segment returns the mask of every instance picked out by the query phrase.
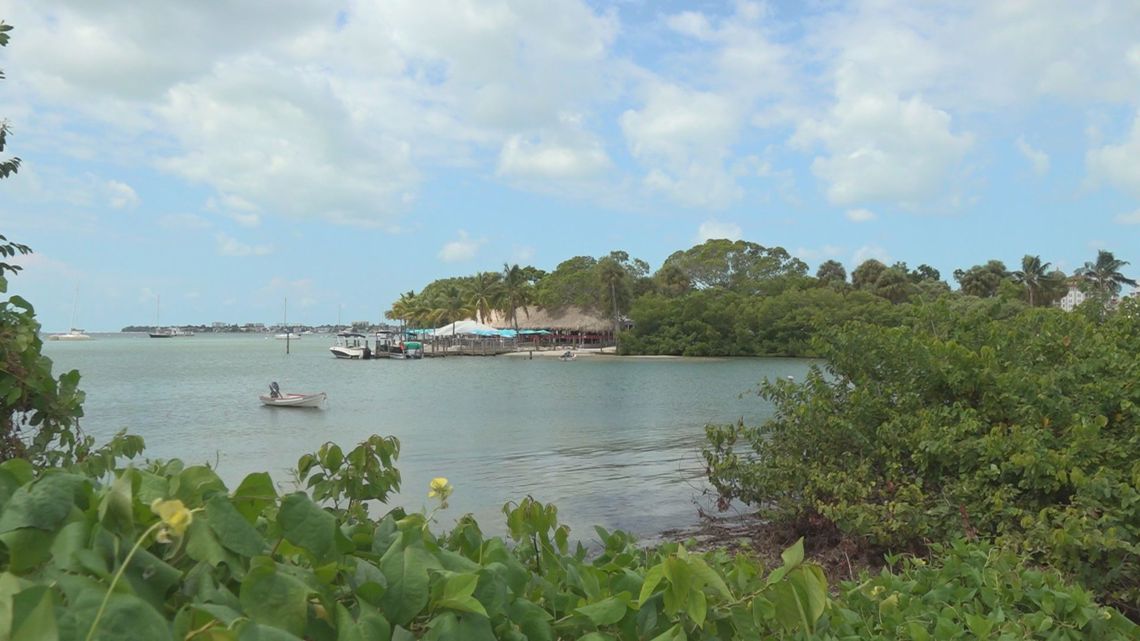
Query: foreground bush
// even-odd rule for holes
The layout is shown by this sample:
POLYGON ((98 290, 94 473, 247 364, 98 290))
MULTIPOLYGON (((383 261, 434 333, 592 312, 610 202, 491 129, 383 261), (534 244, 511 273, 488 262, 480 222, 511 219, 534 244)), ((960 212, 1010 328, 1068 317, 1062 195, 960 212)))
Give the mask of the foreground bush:
POLYGON ((1065 585, 1055 573, 1027 573, 1010 558, 970 546, 953 550, 946 560, 844 586, 833 601, 820 566, 804 561, 802 541, 783 552, 781 566, 769 572, 748 555, 696 554, 677 543, 642 549, 627 535, 598 528, 599 548, 589 555, 580 545, 571 552, 566 527, 558 525, 556 508, 528 499, 505 507, 510 538, 486 537, 468 516, 443 536, 428 528, 453 491, 446 479, 434 479, 430 490, 437 507, 426 513, 392 512, 373 520, 366 502, 385 499, 399 484, 396 440, 374 437, 348 453, 331 444, 299 460, 298 475, 310 491, 279 494, 266 473, 251 474, 231 492, 210 469, 174 461, 102 474, 55 468, 38 474, 22 459, 0 463, 0 638, 14 640, 316 640, 343 641, 429 639, 604 640, 759 639, 948 639, 985 629, 1008 638, 1133 639, 1137 628, 1114 611, 1098 607, 1085 591, 1065 585))
POLYGON ((821 349, 829 365, 799 385, 782 382, 763 385, 761 394, 775 403, 776 416, 761 427, 709 427, 706 452, 711 479, 722 495, 762 507, 769 517, 806 531, 832 528, 885 550, 922 551, 929 543, 963 537, 993 539, 1016 547, 1035 561, 1057 567, 1104 599, 1128 609, 1134 616, 1140 613, 1140 363, 1140 305, 1131 300, 1104 320, 1052 310, 1030 310, 1005 320, 955 314, 950 307, 935 307, 906 327, 888 328, 851 324, 833 333, 821 349))
MULTIPOLYGON (((116 470, 105 478, 57 468, 34 474, 31 465, 17 458, 0 464, 0 637, 16 640, 161 639, 361 640, 413 639, 724 639, 815 630, 829 601, 821 568, 804 562, 802 543, 785 552, 783 565, 768 574, 747 558, 691 554, 675 543, 650 551, 639 549, 627 535, 597 530, 604 549, 589 559, 584 548, 569 550, 567 528, 558 524, 555 508, 527 499, 505 509, 512 540, 485 537, 473 520, 464 517, 450 533, 439 537, 428 529, 435 512, 410 514, 395 511, 375 520, 368 516, 367 501, 383 501, 400 483, 393 463, 399 447, 395 439, 374 437, 347 454, 333 444, 299 460, 298 475, 311 492, 278 493, 267 474, 252 474, 231 492, 211 469, 176 462, 116 470)), ((430 488, 441 509, 452 491, 445 479, 436 479, 430 488)))

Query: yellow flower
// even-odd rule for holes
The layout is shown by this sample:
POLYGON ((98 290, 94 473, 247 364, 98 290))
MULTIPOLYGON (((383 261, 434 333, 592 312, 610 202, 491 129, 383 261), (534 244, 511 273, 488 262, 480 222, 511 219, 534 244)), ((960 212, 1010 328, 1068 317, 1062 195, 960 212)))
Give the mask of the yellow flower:
POLYGON ((160 539, 164 538, 168 540, 168 537, 162 537, 163 533, 167 534, 172 533, 179 537, 183 535, 193 519, 191 511, 185 507, 181 501, 176 499, 170 500, 157 499, 151 503, 151 510, 159 516, 165 527, 164 532, 160 534, 160 539))
POLYGON ((453 489, 446 477, 437 477, 432 479, 429 485, 430 489, 428 495, 429 498, 438 497, 445 499, 451 494, 453 489))

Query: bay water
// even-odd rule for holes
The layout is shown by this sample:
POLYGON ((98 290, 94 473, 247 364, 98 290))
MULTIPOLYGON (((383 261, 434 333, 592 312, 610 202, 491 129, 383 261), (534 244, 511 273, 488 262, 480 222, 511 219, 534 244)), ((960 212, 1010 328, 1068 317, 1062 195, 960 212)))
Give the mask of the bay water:
POLYGON ((402 491, 388 502, 415 511, 431 504, 426 495, 431 477, 444 476, 456 487, 448 509, 438 515, 439 526, 448 527, 463 513, 473 513, 486 533, 504 532, 503 503, 529 496, 558 505, 560 521, 571 526, 573 538, 591 538, 593 524, 650 537, 666 529, 690 526, 699 521, 698 506, 708 510, 713 503, 699 452, 707 423, 759 422, 771 415, 772 407, 753 392, 763 378, 803 377, 812 362, 798 359, 688 359, 594 356, 563 362, 555 358, 455 357, 418 360, 344 361, 330 355, 331 336, 308 335, 290 344, 261 335, 205 334, 185 338, 151 339, 144 334, 98 334, 86 342, 45 342, 44 353, 54 360, 56 374, 78 368, 87 397, 81 427, 101 443, 122 428, 146 438, 146 457, 211 464, 232 490, 248 472, 268 471, 282 492, 297 490, 290 472, 300 456, 331 440, 347 451, 371 434, 394 435, 401 441, 402 491), (257 399, 275 380, 285 393, 327 392, 328 404, 321 410, 264 407, 257 399))

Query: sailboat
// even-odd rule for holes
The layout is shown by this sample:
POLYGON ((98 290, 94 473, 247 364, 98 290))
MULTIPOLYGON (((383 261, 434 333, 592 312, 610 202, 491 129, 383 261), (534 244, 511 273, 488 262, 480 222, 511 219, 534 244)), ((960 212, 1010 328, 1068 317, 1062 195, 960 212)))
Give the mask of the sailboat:
POLYGON ((159 313, 160 297, 156 296, 156 319, 154 331, 147 334, 152 338, 161 338, 184 337, 194 336, 194 333, 177 327, 159 327, 159 313))
POLYGON ((91 340, 90 336, 84 333, 84 330, 75 327, 76 323, 78 297, 78 286, 77 286, 73 303, 72 326, 68 332, 60 334, 49 335, 48 339, 55 341, 70 341, 91 340))

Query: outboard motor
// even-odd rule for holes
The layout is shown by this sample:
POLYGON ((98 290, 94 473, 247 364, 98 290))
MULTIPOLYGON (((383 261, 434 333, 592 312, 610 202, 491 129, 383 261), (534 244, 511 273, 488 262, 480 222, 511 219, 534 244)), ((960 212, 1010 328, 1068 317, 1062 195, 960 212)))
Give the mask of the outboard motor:
POLYGON ((270 392, 270 398, 281 398, 280 390, 277 382, 271 382, 269 386, 270 392))

